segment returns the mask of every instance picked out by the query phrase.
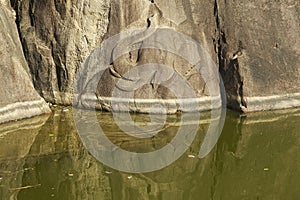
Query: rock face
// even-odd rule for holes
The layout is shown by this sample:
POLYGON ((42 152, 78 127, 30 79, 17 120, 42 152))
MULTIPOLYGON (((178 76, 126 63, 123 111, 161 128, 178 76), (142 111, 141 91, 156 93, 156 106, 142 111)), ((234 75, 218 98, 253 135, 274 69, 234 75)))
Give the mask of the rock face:
POLYGON ((0 65, 0 86, 1 90, 0 103, 0 123, 18 119, 26 118, 46 113, 51 111, 45 101, 41 98, 35 90, 31 80, 31 75, 22 51, 22 47, 18 35, 17 27, 14 22, 15 18, 14 11, 10 8, 9 3, 5 1, 0 1, 0 44, 1 48, 0 57, 1 62, 0 65))
POLYGON ((217 27, 220 33, 219 44, 219 58, 221 69, 231 106, 237 108, 241 107, 244 111, 252 111, 294 107, 300 105, 300 25, 300 5, 299 1, 293 0, 282 2, 266 1, 244 2, 239 2, 216 0, 216 11, 217 27), (232 59, 232 54, 238 54, 237 59, 232 59))
MULTIPOLYGON (((187 35, 200 43, 204 49, 215 57, 213 39, 214 29, 213 3, 209 2, 199 2, 195 4, 189 1, 181 2, 165 2, 144 0, 139 2, 123 1, 111 1, 110 23, 108 27, 107 38, 111 37, 120 32, 126 30, 131 30, 142 29, 142 37, 137 33, 129 34, 133 41, 128 43, 128 36, 122 37, 112 49, 111 62, 109 67, 103 72, 96 93, 98 97, 129 98, 135 99, 130 106, 130 110, 136 112, 157 112, 150 110, 151 104, 158 103, 152 99, 159 99, 167 108, 167 112, 187 111, 192 109, 180 107, 174 99, 179 98, 203 98, 212 94, 208 87, 205 79, 200 69, 203 67, 208 68, 207 64, 217 73, 217 66, 212 62, 211 58, 206 58, 207 63, 198 65, 202 53, 200 49, 189 47, 187 43, 192 42, 180 36, 177 37, 176 32, 187 35), (129 52, 118 56, 118 49, 127 48, 129 46, 129 52), (168 27, 170 31, 159 30, 155 30, 155 28, 168 27), (149 99, 149 105, 143 101, 140 99, 149 99), (211 8, 203 12, 203 7, 211 8), (197 58, 188 60, 188 58, 194 56, 197 58), (171 51, 168 49, 175 49, 179 51, 171 51), (155 47, 150 49, 151 44, 155 47), (168 69, 163 67, 168 65, 168 69), (198 56, 197 51, 200 52, 198 56)), ((110 110, 110 108, 119 110, 121 106, 116 108, 104 100, 102 104, 102 108, 110 110)), ((217 83, 216 77, 212 76, 213 82, 217 83)), ((207 109, 203 104, 201 110, 207 109)))
MULTIPOLYGON (((84 62, 87 57, 102 41, 124 30, 166 27, 189 36, 199 42, 217 64, 225 85, 229 107, 247 112, 251 111, 295 107, 300 105, 300 69, 299 64, 300 34, 300 5, 298 1, 292 0, 285 2, 259 1, 251 2, 237 2, 219 0, 211 1, 189 0, 177 1, 173 0, 166 2, 151 0, 132 1, 124 0, 98 1, 94 0, 79 2, 53 0, 49 1, 43 0, 24 1, 10 0, 17 14, 17 22, 25 56, 29 65, 35 87, 44 98, 48 101, 61 104, 70 104, 74 78, 79 68, 84 62)), ((137 48, 114 60, 114 52, 110 52, 112 61, 103 72, 96 93, 97 98, 111 97, 117 83, 126 80, 126 73, 139 65, 162 61, 188 80, 195 92, 197 97, 203 97, 209 95, 209 90, 201 77, 197 76, 197 71, 190 70, 194 66, 188 64, 175 55, 161 51, 154 51, 142 48, 144 41, 140 41, 135 44, 137 48)), ((157 85, 151 85, 151 81, 135 91, 133 99, 172 99, 177 94, 157 85)), ((102 102, 101 108, 110 110, 110 106, 102 102)), ((134 111, 141 111, 141 107, 135 107, 134 111)), ((176 91, 183 91, 180 87, 176 91)))
POLYGON ((109 2, 105 0, 101 1, 94 0, 88 1, 73 1, 69 0, 65 1, 58 0, 52 1, 45 0, 23 1, 19 1, 11 0, 11 3, 17 13, 17 22, 24 51, 31 72, 34 85, 38 92, 48 101, 59 104, 71 104, 72 85, 76 72, 88 55, 101 41, 103 36, 106 32, 108 21, 109 2))

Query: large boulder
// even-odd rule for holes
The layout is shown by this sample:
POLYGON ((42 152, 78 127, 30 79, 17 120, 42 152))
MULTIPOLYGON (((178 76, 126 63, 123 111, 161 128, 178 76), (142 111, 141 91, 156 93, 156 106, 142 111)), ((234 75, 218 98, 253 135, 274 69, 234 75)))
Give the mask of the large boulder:
MULTIPOLYGON (((229 107, 247 112, 252 111, 295 107, 300 105, 299 94, 300 88, 299 45, 299 10, 300 6, 297 0, 290 0, 286 2, 276 1, 264 1, 240 2, 219 0, 213 1, 188 0, 178 1, 172 0, 167 2, 152 0, 131 1, 127 0, 113 0, 101 1, 91 0, 84 3, 71 1, 50 0, 25 0, 21 1, 11 0, 12 5, 17 13, 17 22, 22 40, 25 55, 30 67, 35 87, 46 100, 56 103, 70 104, 74 77, 80 67, 85 61, 87 57, 104 39, 108 39, 121 31, 137 29, 146 29, 158 27, 166 27, 189 36, 197 41, 206 50, 217 65, 225 83, 229 107)), ((177 56, 161 51, 153 51, 142 48, 142 40, 135 45, 140 47, 115 60, 112 52, 112 61, 103 73, 95 95, 99 97, 111 97, 117 83, 127 78, 125 74, 138 65, 162 61, 188 80, 198 97, 208 96, 210 92, 202 79, 192 70, 193 66, 183 61, 177 56)), ((133 99, 172 99, 175 95, 164 87, 154 86, 149 83, 136 90, 133 99)), ((103 103, 102 108, 110 109, 109 104, 103 103)), ((140 107, 134 111, 143 111, 140 107)), ((180 86, 177 91, 183 90, 180 86)))
POLYGON ((38 92, 49 102, 60 104, 71 104, 73 80, 78 69, 92 50, 101 43, 103 36, 106 32, 108 22, 109 4, 109 0, 99 1, 95 0, 87 1, 73 1, 69 0, 65 1, 57 0, 25 0, 23 1, 11 0, 12 5, 16 11, 17 15, 17 22, 24 51, 25 56, 29 65, 34 85, 38 92))
POLYGON ((1 49, 0 56, 0 86, 1 90, 0 101, 0 123, 18 119, 26 118, 45 113, 49 113, 50 109, 46 103, 35 90, 31 80, 31 75, 22 51, 22 47, 19 39, 17 27, 15 23, 15 14, 13 10, 10 6, 7 1, 0 1, 0 45, 1 49))
MULTIPOLYGON (((134 103, 131 103, 130 110, 137 112, 159 112, 161 111, 150 110, 151 105, 157 103, 164 104, 167 108, 167 112, 171 112, 195 110, 194 102, 191 103, 192 108, 181 105, 174 99, 183 98, 204 99, 213 93, 207 81, 217 82, 218 76, 211 76, 212 80, 208 80, 203 77, 209 74, 200 70, 202 67, 206 68, 210 67, 212 71, 218 72, 217 66, 210 57, 216 58, 214 48, 214 41, 213 39, 215 30, 214 7, 214 2, 172 1, 166 2, 145 0, 132 2, 128 0, 122 1, 111 1, 111 7, 110 22, 108 27, 107 38, 111 37, 123 31, 132 30, 137 30, 137 33, 131 38, 133 41, 128 43, 127 38, 121 38, 113 49, 111 59, 111 64, 102 74, 96 93, 100 102, 104 101, 101 106, 105 109, 123 109, 118 107, 110 106, 109 102, 105 101, 105 97, 112 97, 117 100, 119 98, 130 97, 134 99, 134 103), (191 44, 194 39, 208 54, 208 58, 198 47, 194 48, 191 44), (133 50, 118 56, 118 48, 122 50, 128 48, 133 50), (154 30, 157 28, 167 28, 171 30, 154 30), (183 34, 191 38, 190 40, 179 35, 183 34), (140 37, 138 30, 145 30, 140 37), (172 53, 171 49, 178 50, 172 53), (148 99, 147 103, 142 99, 148 99), (153 45, 152 50, 148 47, 153 45), (168 65, 168 69, 163 67, 168 65), (189 56, 193 59, 188 60, 189 56), (131 45, 129 48, 125 45, 131 45), (203 63, 199 64, 201 59, 203 63)), ((199 110, 205 110, 210 108, 210 106, 202 102, 199 110)))
POLYGON ((240 108, 246 112, 253 111, 295 107, 300 105, 300 10, 300 6, 299 1, 295 0, 283 1, 253 1, 243 2, 216 0, 216 13, 217 27, 219 31, 219 44, 218 53, 221 70, 229 99, 230 106, 236 108, 240 108))

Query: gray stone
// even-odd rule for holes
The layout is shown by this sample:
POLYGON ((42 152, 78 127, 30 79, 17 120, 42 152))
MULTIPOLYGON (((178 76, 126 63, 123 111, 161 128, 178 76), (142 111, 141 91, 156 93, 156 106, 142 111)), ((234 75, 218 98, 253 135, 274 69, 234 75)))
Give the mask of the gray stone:
POLYGON ((38 94, 35 90, 31 81, 31 75, 22 51, 22 47, 18 35, 17 27, 14 22, 15 18, 13 9, 3 0, 0 4, 0 44, 1 48, 0 57, 0 86, 1 90, 0 101, 0 123, 20 119, 31 117, 33 116, 51 112, 47 104, 38 94))
MULTIPOLYGON (((88 88, 90 96, 96 93, 97 98, 101 101, 102 109, 124 111, 116 101, 121 98, 128 99, 130 105, 128 109, 133 112, 139 112, 146 113, 150 112, 151 105, 161 101, 166 107, 168 113, 172 113, 185 110, 208 110, 211 106, 203 106, 203 108, 195 108, 181 109, 175 99, 178 98, 189 98, 194 99, 198 98, 193 105, 210 95, 207 85, 203 79, 196 66, 199 52, 190 50, 188 52, 186 41, 179 37, 167 34, 163 31, 155 30, 155 28, 167 27, 174 31, 185 34, 197 40, 205 50, 214 55, 214 50, 213 41, 209 32, 213 31, 214 18, 213 14, 213 4, 209 3, 203 3, 197 6, 189 3, 183 4, 174 1, 172 6, 180 8, 181 12, 176 16, 171 17, 170 14, 173 10, 165 4, 148 1, 145 0, 136 2, 118 1, 112 1, 108 29, 106 36, 108 39, 121 31, 130 30, 137 30, 128 37, 121 35, 118 43, 111 47, 112 52, 107 54, 108 58, 103 58, 111 61, 104 64, 110 65, 102 74, 96 91, 90 88, 83 82, 81 86, 83 92, 88 92, 83 88, 88 88), (153 40, 155 45, 160 45, 161 49, 147 49, 153 40), (207 11, 212 13, 205 15, 200 11, 205 7, 210 6, 212 9, 207 11), (163 50, 166 46, 178 50, 179 54, 163 50), (189 16, 191 8, 196 13, 202 13, 200 15, 189 16), (164 37, 164 43, 156 42, 157 37, 164 37), (201 23, 194 23, 195 18, 197 21, 204 20, 211 24, 201 23), (130 51, 120 55, 120 52, 126 48, 130 51), (192 57, 196 59, 188 58, 195 63, 186 61, 186 57, 192 57), (109 99, 112 95, 113 97, 110 103, 102 99, 109 99), (189 55, 184 58, 183 53, 189 55), (115 109, 110 107, 115 107, 111 104, 116 104, 115 109), (125 13, 135 13, 130 15, 125 13), (187 82, 190 86, 186 86, 187 82), (147 100, 147 104, 143 99, 147 100)), ((104 54, 100 51, 96 50, 93 56, 89 57, 83 68, 83 76, 90 80, 94 77, 89 76, 95 68, 89 66, 101 66, 101 61, 97 60, 104 54)), ((206 67, 209 62, 203 62, 201 67, 206 67)), ((215 71, 217 71, 216 66, 212 66, 215 71)), ((87 103, 81 103, 87 106, 87 103)), ((218 81, 213 79, 211 81, 218 81)))
MULTIPOLYGON (((123 31, 135 29, 145 29, 160 27, 166 27, 189 36, 202 45, 219 67, 226 88, 228 107, 245 112, 295 107, 299 106, 300 79, 299 54, 300 45, 299 14, 300 6, 298 0, 290 0, 286 2, 261 1, 241 2, 219 0, 211 1, 189 0, 177 1, 173 0, 166 2, 151 0, 132 1, 128 0, 84 1, 84 3, 71 1, 62 2, 57 0, 48 1, 44 0, 23 1, 11 0, 12 4, 17 13, 17 24, 19 29, 25 55, 29 65, 35 87, 45 99, 54 103, 65 104, 71 104, 73 81, 78 70, 85 61, 88 55, 103 41, 123 31)), ((120 79, 131 81, 133 77, 128 77, 128 72, 138 66, 148 63, 158 63, 168 65, 182 76, 187 78, 199 98, 211 95, 202 77, 193 69, 193 65, 170 53, 158 50, 142 49, 144 39, 132 44, 133 50, 120 57, 116 56, 119 50, 127 46, 121 39, 116 48, 107 54, 113 62, 107 63, 107 68, 99 82, 96 96, 103 98, 110 98, 120 79)), ((167 89, 149 82, 136 90, 133 99, 174 99, 176 95, 167 89)), ((91 72, 83 73, 88 80, 91 72)), ((102 106, 103 109, 112 110, 109 106, 102 106)), ((179 86, 178 91, 183 90, 179 86)), ((85 87, 84 83, 80 86, 85 87)))
POLYGON ((216 11, 217 25, 219 33, 219 60, 223 77, 231 106, 237 109, 241 109, 246 112, 253 111, 286 108, 300 106, 300 48, 300 5, 298 0, 283 1, 270 1, 240 2, 216 0, 216 11), (236 53, 236 59, 233 58, 236 53))
POLYGON ((24 51, 25 56, 30 68, 34 85, 37 90, 47 101, 58 104, 71 104, 73 80, 75 78, 76 72, 91 51, 100 44, 107 28, 109 8, 109 0, 100 1, 94 0, 85 1, 35 0, 26 0, 22 1, 12 0, 11 3, 17 14, 17 22, 24 51))

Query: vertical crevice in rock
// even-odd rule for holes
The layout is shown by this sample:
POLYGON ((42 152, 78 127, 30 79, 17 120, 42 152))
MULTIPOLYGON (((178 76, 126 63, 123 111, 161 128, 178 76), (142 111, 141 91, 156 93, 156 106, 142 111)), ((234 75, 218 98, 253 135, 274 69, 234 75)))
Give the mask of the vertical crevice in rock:
POLYGON ((107 24, 105 33, 103 35, 103 40, 107 39, 109 37, 108 34, 109 36, 109 31, 111 24, 110 26, 112 15, 111 17, 112 13, 112 6, 113 4, 111 0, 109 3, 109 5, 107 17, 107 24))
POLYGON ((238 59, 231 60, 229 59, 227 66, 226 65, 227 69, 222 73, 221 74, 223 78, 227 94, 228 100, 228 107, 237 110, 242 111, 243 107, 247 107, 246 101, 244 100, 243 91, 243 78, 240 74, 240 66, 238 60, 238 59))
POLYGON ((30 20, 30 24, 32 27, 35 26, 34 12, 34 8, 33 1, 30 1, 29 4, 29 14, 28 12, 30 20))
POLYGON ((16 13, 16 18, 15 22, 17 27, 18 33, 18 35, 20 39, 22 47, 23 52, 24 52, 24 48, 22 38, 22 34, 20 28, 21 15, 20 15, 22 7, 21 9, 20 5, 19 7, 18 0, 10 0, 10 4, 13 9, 16 13))
POLYGON ((216 35, 213 42, 214 42, 215 46, 215 50, 217 54, 218 62, 220 71, 222 74, 225 64, 225 60, 222 54, 223 50, 227 44, 225 34, 224 34, 220 24, 219 14, 219 10, 217 0, 215 0, 214 9, 214 15, 215 19, 216 27, 215 33, 216 35))
POLYGON ((147 27, 148 29, 151 25, 151 22, 149 18, 147 18, 147 27))
POLYGON ((219 10, 218 0, 215 0, 214 9, 215 21, 216 25, 216 29, 215 33, 216 35, 213 41, 215 45, 215 49, 217 56, 219 68, 219 71, 223 79, 226 91, 227 97, 227 106, 232 109, 240 111, 242 110, 242 107, 247 107, 246 102, 243 96, 243 79, 240 73, 240 68, 238 60, 238 56, 241 52, 242 48, 241 45, 237 51, 233 51, 229 48, 230 44, 227 43, 226 34, 224 23, 224 19, 222 19, 220 15, 219 10))
MULTIPOLYGON (((15 22, 17 27, 18 33, 19 38, 21 42, 22 51, 25 57, 27 64, 29 64, 28 59, 28 55, 25 53, 29 51, 28 48, 26 41, 25 42, 22 36, 21 26, 20 24, 22 16, 22 7, 21 5, 20 7, 19 0, 10 0, 10 4, 16 13, 16 18, 15 22)), ((40 85, 41 81, 37 75, 29 65, 29 72, 30 72, 29 76, 31 77, 33 84, 35 88, 40 88, 40 85)), ((31 26, 34 26, 34 21, 33 16, 31 12, 29 12, 30 22, 31 26)), ((30 11, 32 8, 32 1, 30 1, 29 3, 30 11)))
POLYGON ((15 21, 17 25, 17 28, 20 36, 19 24, 20 25, 19 23, 20 19, 18 5, 18 0, 10 0, 11 7, 15 10, 16 14, 16 20, 15 21))
MULTIPOLYGON (((16 13, 16 18, 15 22, 17 27, 18 33, 19 38, 21 42, 22 51, 28 66, 30 63, 28 59, 29 55, 28 56, 29 49, 26 41, 24 40, 23 35, 21 29, 21 25, 20 23, 22 19, 22 7, 19 2, 19 0, 10 0, 10 4, 13 9, 16 13)), ((41 84, 42 80, 41 81, 37 73, 34 72, 33 68, 29 66, 29 70, 29 74, 28 74, 31 79, 35 89, 37 90, 37 88, 41 88, 41 84)), ((34 17, 32 13, 33 12, 28 12, 28 13, 30 20, 30 25, 33 26, 34 26, 34 17)), ((31 0, 29 3, 29 10, 32 10, 33 5, 31 0)), ((41 96, 42 96, 42 93, 38 91, 41 96)))

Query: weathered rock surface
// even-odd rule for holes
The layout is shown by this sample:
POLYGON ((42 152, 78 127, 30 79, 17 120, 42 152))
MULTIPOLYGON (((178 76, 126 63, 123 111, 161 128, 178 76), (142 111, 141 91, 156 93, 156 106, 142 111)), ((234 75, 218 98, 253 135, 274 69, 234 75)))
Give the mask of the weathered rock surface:
MULTIPOLYGON (((188 0, 180 1, 171 0, 167 2, 148 0, 135 1, 123 0, 99 1, 93 0, 81 2, 53 0, 49 1, 43 0, 24 1, 10 0, 17 13, 17 22, 25 55, 30 67, 35 87, 46 100, 56 103, 70 104, 74 77, 78 69, 95 47, 99 45, 104 38, 108 38, 125 30, 144 28, 167 27, 191 37, 201 44, 219 66, 225 84, 229 107, 240 110, 249 111, 295 107, 300 105, 300 69, 299 65, 300 33, 300 3, 296 0, 292 0, 285 2, 271 1, 240 2, 219 0, 213 1, 188 0)), ((111 97, 117 82, 126 79, 126 73, 138 65, 157 62, 168 65, 188 80, 198 97, 208 96, 209 92, 206 85, 195 71, 190 71, 191 65, 183 61, 175 55, 161 51, 152 51, 148 49, 142 49, 143 41, 136 44, 138 48, 119 58, 114 59, 114 52, 110 53, 112 61, 104 72, 96 92, 98 97, 111 97)), ((133 99, 173 99, 175 95, 167 89, 158 85, 154 85, 149 83, 135 91, 133 99)), ((110 110, 110 106, 103 103, 102 108, 110 110)), ((133 110, 138 111, 144 110, 142 105, 133 110)), ((183 91, 179 86, 178 91, 183 91)))
POLYGON ((219 58, 221 69, 231 106, 237 108, 241 107, 243 111, 251 111, 275 109, 300 106, 300 4, 298 0, 280 1, 269 1, 241 2, 216 0, 216 12, 217 27, 220 32, 219 43, 219 58), (238 54, 237 59, 233 59, 234 54, 238 54))
POLYGON ((28 0, 23 1, 11 0, 12 5, 16 11, 17 15, 17 22, 24 51, 32 76, 34 85, 38 92, 48 101, 59 104, 71 104, 72 85, 76 72, 88 55, 95 47, 99 45, 107 29, 109 8, 109 1, 106 0, 102 1, 93 0, 89 1, 83 1, 37 0, 32 1, 28 0))
POLYGON ((18 35, 17 27, 14 22, 15 18, 15 13, 7 1, 0 1, 0 45, 1 49, 0 56, 0 86, 1 90, 0 101, 0 123, 18 119, 26 118, 50 112, 49 108, 45 101, 40 97, 34 88, 31 79, 31 75, 22 51, 22 47, 18 35))
MULTIPOLYGON (((174 99, 179 98, 201 99, 214 94, 210 89, 208 81, 218 84, 218 69, 211 58, 205 58, 204 53, 189 40, 183 37, 177 36, 176 32, 187 35, 199 42, 204 49, 214 56, 214 43, 212 38, 214 34, 214 7, 212 2, 205 2, 197 4, 187 1, 185 3, 171 2, 171 8, 177 8, 178 13, 174 15, 168 4, 145 0, 136 2, 122 1, 111 1, 110 21, 106 38, 109 38, 125 30, 136 30, 136 32, 119 36, 118 41, 110 46, 106 58, 109 62, 104 62, 106 69, 102 72, 98 86, 97 91, 91 89, 89 93, 92 94, 96 93, 97 98, 101 101, 101 108, 109 110, 117 110, 126 111, 122 107, 128 107, 127 105, 119 105, 114 107, 119 98, 126 99, 133 99, 129 104, 129 111, 140 112, 160 112, 151 110, 151 105, 157 103, 166 106, 166 112, 171 113, 179 111, 195 111, 195 106, 186 106, 181 105, 174 99), (169 31, 154 29, 163 27, 169 27, 169 31), (126 48, 130 51, 120 55, 120 52, 126 48), (213 72, 203 74, 202 69, 213 72), (212 8, 202 13, 204 7, 212 8), (210 74, 211 78, 206 77, 206 81, 204 76, 210 74), (178 51, 171 51, 168 49, 175 49, 178 51), (113 96, 112 100, 106 98, 113 96), (163 65, 169 67, 164 69, 163 65), (191 45, 190 49, 187 43, 191 45), (215 70, 215 76, 212 75, 215 70), (143 101, 147 98, 147 102, 143 101), (156 65, 152 63, 161 64, 156 65)), ((99 52, 95 50, 95 55, 91 56, 86 63, 83 76, 90 80, 94 78, 96 73, 91 66, 95 65, 100 66, 102 61, 96 60, 104 54, 99 48, 99 52)), ((199 110, 205 110, 211 108, 201 101, 199 110)), ((88 88, 83 81, 83 92, 88 88)), ((195 102, 190 102, 197 104, 197 99, 195 102)))

